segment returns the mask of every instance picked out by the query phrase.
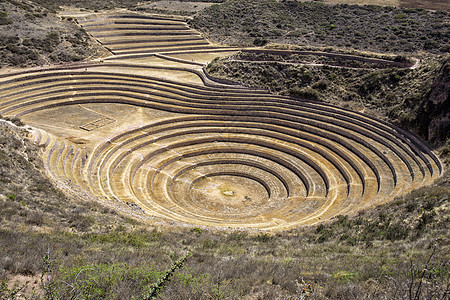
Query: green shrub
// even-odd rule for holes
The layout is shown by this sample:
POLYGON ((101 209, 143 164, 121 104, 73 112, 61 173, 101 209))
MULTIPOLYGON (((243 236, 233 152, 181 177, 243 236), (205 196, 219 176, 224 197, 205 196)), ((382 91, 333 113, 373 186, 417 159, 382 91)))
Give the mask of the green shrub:
POLYGON ((5 25, 12 24, 12 22, 8 17, 7 19, 8 13, 5 11, 0 11, 0 25, 5 25))
POLYGON ((137 297, 141 296, 149 286, 155 282, 163 273, 156 270, 150 266, 146 266, 132 267, 123 263, 115 263, 113 264, 96 264, 78 265, 70 267, 63 267, 57 271, 58 277, 54 279, 53 283, 55 293, 60 297, 73 297, 75 294, 77 298, 86 299, 109 299, 116 298, 119 293, 123 293, 129 296, 133 295, 137 297), (129 293, 124 293, 125 289, 129 293))
POLYGON ((264 233, 257 235, 255 238, 256 241, 264 243, 268 242, 273 240, 273 236, 267 233, 264 233))
POLYGON ((447 139, 445 144, 442 148, 441 151, 441 155, 444 159, 446 159, 444 158, 449 159, 450 153, 450 139, 447 139))
POLYGON ((289 90, 290 97, 291 96, 298 98, 301 98, 311 100, 318 100, 319 98, 319 93, 315 90, 311 88, 307 87, 307 88, 294 87, 289 90))
POLYGON ((321 80, 315 83, 311 86, 313 89, 322 90, 320 91, 326 90, 328 86, 328 82, 325 80, 321 80))
POLYGON ((263 46, 267 44, 268 42, 268 40, 264 38, 260 38, 258 37, 254 39, 253 44, 256 46, 263 46))
POLYGON ((388 227, 385 234, 386 239, 387 239, 391 241, 403 240, 404 239, 409 236, 408 235, 409 230, 407 227, 397 223, 395 224, 393 224, 388 227))
POLYGON ((217 247, 218 247, 218 245, 217 241, 209 239, 208 239, 204 241, 203 242, 202 248, 205 249, 213 249, 217 247))
POLYGON ((191 229, 191 231, 199 235, 204 231, 200 228, 196 227, 195 227, 191 229))
POLYGON ((427 224, 431 223, 431 222, 436 215, 436 213, 433 209, 433 211, 424 211, 421 215, 416 225, 416 228, 418 231, 422 231, 426 228, 427 224))
POLYGON ((244 240, 247 236, 247 234, 246 232, 234 231, 236 232, 232 232, 227 235, 227 241, 240 241, 244 240))
POLYGON ((93 234, 87 235, 87 238, 93 242, 98 242, 104 244, 108 243, 112 243, 137 248, 142 248, 146 246, 149 242, 153 241, 158 240, 161 235, 159 232, 153 232, 150 234, 147 232, 123 232, 119 230, 121 229, 116 229, 116 231, 104 234, 93 234))
POLYGON ((315 241, 319 243, 322 243, 326 241, 332 236, 333 232, 331 229, 332 228, 327 227, 323 224, 319 224, 321 225, 317 226, 315 233, 319 235, 316 239, 315 241))
POLYGON ((339 215, 335 217, 338 219, 337 223, 344 227, 348 226, 349 224, 349 220, 347 215, 339 215))

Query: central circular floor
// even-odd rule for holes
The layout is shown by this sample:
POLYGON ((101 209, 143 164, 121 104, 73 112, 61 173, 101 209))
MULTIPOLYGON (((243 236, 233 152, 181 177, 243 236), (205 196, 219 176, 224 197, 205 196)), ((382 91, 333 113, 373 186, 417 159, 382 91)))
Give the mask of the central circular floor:
POLYGON ((215 176, 204 176, 194 182, 191 187, 189 195, 192 204, 198 207, 204 207, 212 211, 220 211, 227 210, 231 212, 239 212, 253 210, 266 204, 270 197, 270 193, 262 183, 252 179, 241 176, 223 175, 215 176))

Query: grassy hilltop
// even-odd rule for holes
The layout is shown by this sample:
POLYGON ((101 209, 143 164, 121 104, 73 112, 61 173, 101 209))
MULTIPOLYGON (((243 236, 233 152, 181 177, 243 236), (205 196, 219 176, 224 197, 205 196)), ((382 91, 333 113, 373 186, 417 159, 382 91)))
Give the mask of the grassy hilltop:
MULTIPOLYGON (((388 53, 399 59, 421 58, 421 64, 415 69, 385 68, 328 58, 247 53, 243 52, 213 61, 207 68, 210 74, 289 96, 325 101, 386 119, 415 132, 434 145, 447 170, 436 182, 386 204, 351 216, 341 215, 326 223, 279 232, 267 232, 252 230, 231 230, 178 225, 173 223, 149 218, 128 206, 103 202, 88 193, 81 194, 58 187, 48 177, 39 155, 40 148, 32 143, 28 131, 18 119, 0 122, 0 295, 0 299, 355 299, 447 299, 450 281, 449 252, 450 143, 448 136, 449 46, 449 13, 375 6, 327 5, 317 2, 231 0, 204 10, 192 19, 191 25, 216 42, 237 45, 269 45, 283 49, 305 49, 377 56, 374 52, 388 53)), ((0 0, 0 64, 19 67, 87 60, 104 52, 72 19, 58 17, 56 12, 63 3, 58 0, 38 0, 32 1, 0 0)), ((133 8, 139 1, 75 0, 71 4, 88 9, 133 8)))

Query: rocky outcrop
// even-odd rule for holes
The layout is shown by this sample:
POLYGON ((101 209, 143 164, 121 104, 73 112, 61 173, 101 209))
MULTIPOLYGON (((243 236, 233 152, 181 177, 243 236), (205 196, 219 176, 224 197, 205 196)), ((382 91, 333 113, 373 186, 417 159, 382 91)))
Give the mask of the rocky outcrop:
POLYGON ((439 71, 437 76, 434 81, 430 92, 428 96, 425 100, 423 108, 424 110, 423 118, 429 121, 427 128, 427 141, 434 143, 444 141, 450 137, 450 104, 449 100, 450 88, 450 57, 444 63, 439 71))

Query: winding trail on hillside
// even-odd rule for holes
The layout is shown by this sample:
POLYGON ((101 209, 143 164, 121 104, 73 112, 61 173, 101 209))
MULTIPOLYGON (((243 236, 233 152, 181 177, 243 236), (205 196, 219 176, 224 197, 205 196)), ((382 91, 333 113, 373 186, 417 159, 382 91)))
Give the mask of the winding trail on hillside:
MULTIPOLYGON (((243 50, 210 44, 197 32, 189 28, 183 19, 164 16, 116 13, 87 15, 78 18, 78 23, 115 55, 96 61, 16 71, 0 75, 0 115, 20 117, 34 128, 34 142, 42 145, 44 162, 52 178, 88 191, 101 198, 137 205, 148 215, 165 220, 204 226, 273 229, 284 229, 321 222, 342 214, 353 214, 363 209, 388 202, 421 186, 430 184, 443 173, 442 164, 433 152, 414 135, 386 122, 355 112, 323 103, 274 95, 264 90, 253 89, 207 75, 203 68, 212 58, 243 50)), ((344 55, 346 59, 355 59, 388 66, 412 67, 391 61, 344 55)), ((333 55, 342 58, 342 54, 314 53, 321 56, 333 55)), ((247 51, 268 51, 263 49, 243 49, 247 51)))

